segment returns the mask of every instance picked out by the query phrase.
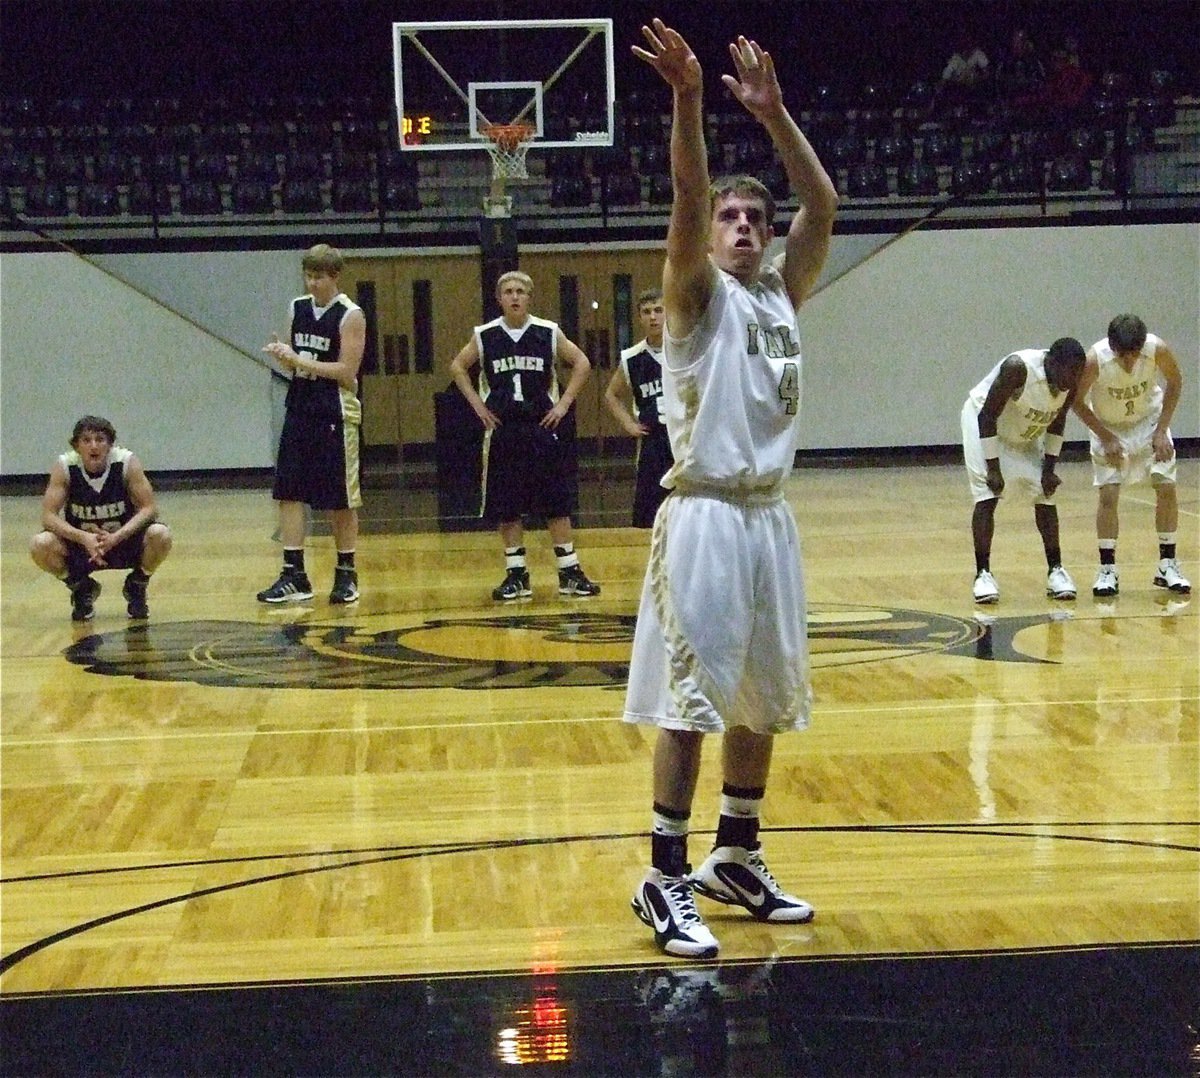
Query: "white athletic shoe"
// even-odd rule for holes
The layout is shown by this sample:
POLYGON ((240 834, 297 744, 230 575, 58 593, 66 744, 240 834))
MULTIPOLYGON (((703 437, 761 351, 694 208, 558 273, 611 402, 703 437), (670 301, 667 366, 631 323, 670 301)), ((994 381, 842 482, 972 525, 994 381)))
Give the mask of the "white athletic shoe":
POLYGON ((1119 592, 1119 574, 1115 565, 1108 565, 1102 564, 1099 568, 1092 591, 1094 597, 1103 598, 1109 598, 1117 596, 1119 592))
POLYGON ((740 847, 719 847, 714 850, 690 877, 697 893, 721 903, 740 906, 760 921, 779 923, 807 923, 814 919, 814 909, 809 903, 785 892, 767 868, 758 849, 750 850, 740 847))
POLYGON ((1074 600, 1078 594, 1073 580, 1067 571, 1061 566, 1056 566, 1048 572, 1046 591, 1046 595, 1056 600, 1074 600))
POLYGON ((654 929, 655 941, 663 952, 670 955, 693 958, 716 958, 720 945, 697 912, 694 898, 692 881, 688 876, 674 877, 664 876, 658 869, 650 868, 631 899, 631 907, 641 921, 654 929))
POLYGON ((1155 586, 1166 588, 1177 594, 1190 594, 1191 586, 1189 581, 1183 577, 1180 571, 1178 561, 1172 558, 1160 560, 1153 582, 1155 586))
POLYGON ((973 589, 974 602, 981 604, 992 604, 998 601, 1000 593, 998 585, 995 579, 987 569, 979 571, 975 579, 973 589))

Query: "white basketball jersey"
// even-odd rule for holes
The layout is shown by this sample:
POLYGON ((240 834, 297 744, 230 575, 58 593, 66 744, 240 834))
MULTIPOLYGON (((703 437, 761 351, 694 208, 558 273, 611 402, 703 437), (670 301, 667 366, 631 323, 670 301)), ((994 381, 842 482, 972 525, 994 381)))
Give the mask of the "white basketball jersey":
POLYGON ((1106 426, 1119 427, 1132 425, 1151 414, 1160 414, 1163 392, 1157 376, 1156 351, 1163 341, 1155 335, 1149 333, 1130 370, 1126 371, 1114 353, 1106 338, 1096 342, 1092 349, 1098 359, 1098 374, 1089 392, 1088 404, 1106 426))
POLYGON ((997 420, 997 434, 1004 441, 1015 446, 1033 442, 1040 438, 1061 409, 1067 397, 1067 391, 1051 392, 1045 373, 1045 359, 1047 351, 1043 349, 1021 349, 1003 358, 972 390, 969 396, 977 412, 981 410, 991 386, 995 381, 1004 362, 1015 356, 1023 362, 1026 368, 1025 383, 1017 398, 1007 401, 997 420))
POLYGON ((666 419, 675 462, 663 481, 664 486, 688 485, 749 492, 777 490, 791 472, 799 438, 798 422, 801 399, 801 355, 796 315, 779 271, 766 265, 756 285, 746 287, 731 275, 714 268, 713 293, 704 315, 688 337, 680 340, 665 333, 664 394, 666 419))

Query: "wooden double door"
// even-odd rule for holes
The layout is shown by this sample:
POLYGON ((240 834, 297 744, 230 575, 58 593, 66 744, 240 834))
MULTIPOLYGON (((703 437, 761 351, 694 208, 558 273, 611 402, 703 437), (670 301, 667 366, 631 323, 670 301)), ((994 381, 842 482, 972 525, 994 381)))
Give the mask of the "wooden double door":
MULTIPOLYGON (((363 430, 367 447, 394 445, 401 460, 426 458, 436 436, 434 395, 451 385, 449 364, 476 326, 493 314, 483 309, 479 252, 417 253, 349 259, 341 277, 344 291, 368 312, 368 342, 362 370, 363 430)), ((588 355, 594 370, 576 405, 577 431, 594 452, 605 453, 605 443, 623 434, 603 404, 604 392, 623 347, 641 338, 635 305, 637 293, 660 282, 662 253, 658 248, 624 249, 598 251, 590 249, 520 251, 519 267, 534 279, 534 314, 557 321, 588 355)))

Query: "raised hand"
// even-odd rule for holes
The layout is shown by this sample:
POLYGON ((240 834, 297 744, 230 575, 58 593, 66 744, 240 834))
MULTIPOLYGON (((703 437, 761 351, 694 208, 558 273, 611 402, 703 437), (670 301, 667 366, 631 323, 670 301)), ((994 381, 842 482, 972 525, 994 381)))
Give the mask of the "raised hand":
POLYGON ((650 26, 643 26, 642 31, 650 50, 632 45, 633 54, 651 65, 675 91, 698 90, 702 84, 702 71, 698 60, 690 47, 678 32, 666 26, 660 18, 655 18, 650 26))
POLYGON ((757 119, 761 120, 782 108, 782 94, 770 54, 760 47, 755 41, 739 36, 736 42, 730 44, 729 50, 735 66, 736 76, 722 75, 722 81, 742 105, 757 119))

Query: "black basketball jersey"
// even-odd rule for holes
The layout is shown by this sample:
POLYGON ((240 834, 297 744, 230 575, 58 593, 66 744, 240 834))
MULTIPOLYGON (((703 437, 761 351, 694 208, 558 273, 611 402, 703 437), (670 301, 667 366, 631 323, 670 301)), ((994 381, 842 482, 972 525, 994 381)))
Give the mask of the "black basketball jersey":
POLYGON ((559 399, 559 389, 554 368, 556 336, 559 331, 556 323, 531 316, 515 340, 501 317, 475 329, 481 362, 480 394, 490 410, 502 420, 540 421, 559 399))
MULTIPOLYGON (((316 308, 311 295, 297 297, 291 303, 291 346, 298 353, 318 362, 336 363, 340 357, 342 322, 351 311, 359 309, 344 293, 339 293, 325 309, 316 308)), ((286 400, 287 408, 313 416, 357 422, 361 421, 361 406, 355 391, 345 389, 336 380, 316 377, 298 370, 293 373, 286 400)))
POLYGON ((652 431, 656 428, 664 426, 662 396, 663 392, 661 350, 656 353, 643 339, 630 348, 623 350, 620 362, 631 388, 635 412, 639 422, 652 431))
POLYGON ((95 477, 88 475, 78 452, 72 450, 61 455, 59 459, 68 474, 68 492, 64 512, 65 521, 81 530, 95 532, 114 532, 135 515, 136 509, 129 497, 126 486, 125 466, 132 454, 129 450, 113 445, 109 452, 104 472, 95 477))

